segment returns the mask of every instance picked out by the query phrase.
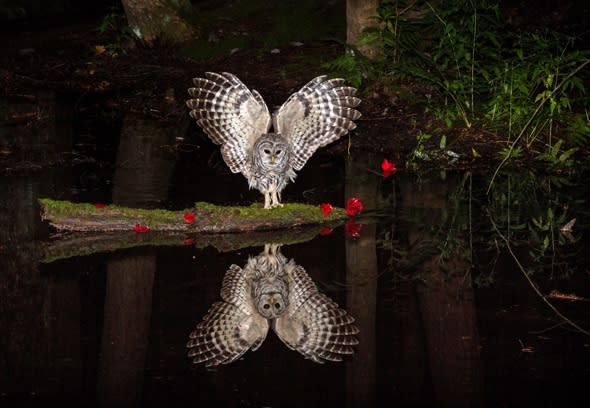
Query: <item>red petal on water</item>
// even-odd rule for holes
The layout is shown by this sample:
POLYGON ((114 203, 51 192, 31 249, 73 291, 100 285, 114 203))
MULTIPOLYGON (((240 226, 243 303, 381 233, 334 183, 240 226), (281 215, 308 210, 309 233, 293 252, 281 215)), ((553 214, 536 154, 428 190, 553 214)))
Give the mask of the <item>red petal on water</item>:
POLYGON ((326 236, 329 235, 333 232, 333 228, 332 228, 325 226, 320 230, 320 233, 318 233, 322 236, 326 236))
POLYGON ((382 171, 382 176, 385 178, 391 176, 397 172, 397 168, 393 162, 390 162, 386 159, 384 159, 381 165, 382 171))
POLYGON ((134 228, 134 232, 139 233, 145 233, 149 232, 149 227, 141 224, 136 224, 134 228))
POLYGON ((99 208, 103 208, 107 207, 107 204, 101 203, 95 203, 94 205, 95 207, 101 209, 99 208))
POLYGON ((353 197, 349 198, 346 204, 345 209, 346 214, 352 217, 356 216, 358 213, 364 209, 364 206, 361 200, 357 197, 353 197))
POLYGON ((195 218, 195 214, 191 212, 186 212, 183 217, 186 223, 192 224, 194 222, 195 218))
POLYGON ((362 227, 362 224, 359 224, 352 219, 350 219, 345 226, 345 234, 350 237, 355 238, 359 238, 362 227))
POLYGON ((323 216, 326 217, 330 214, 333 209, 333 206, 329 203, 322 203, 321 205, 320 203, 320 208, 321 208, 323 212, 323 216))

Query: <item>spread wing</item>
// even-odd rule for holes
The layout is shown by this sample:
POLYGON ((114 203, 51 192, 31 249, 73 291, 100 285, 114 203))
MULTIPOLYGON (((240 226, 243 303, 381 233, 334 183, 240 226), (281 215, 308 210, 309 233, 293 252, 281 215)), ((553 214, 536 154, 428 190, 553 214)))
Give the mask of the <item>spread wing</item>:
POLYGON ((311 156, 318 148, 333 142, 357 126, 354 121, 362 115, 355 108, 361 100, 355 97, 356 89, 352 87, 343 86, 345 80, 337 78, 326 80, 326 76, 319 76, 310 81, 300 90, 289 97, 276 113, 273 119, 275 131, 291 141, 293 150, 293 156, 290 162, 294 169, 300 170, 311 156))
POLYGON ((245 171, 249 151, 258 137, 263 134, 268 132, 271 122, 271 117, 264 101, 257 91, 248 89, 237 77, 229 73, 217 73, 207 72, 204 78, 198 77, 193 79, 194 87, 188 89, 191 98, 186 103, 190 110, 190 116, 195 119, 212 141, 221 146, 222 157, 230 169, 234 173, 245 171))
POLYGON ((208 367, 233 362, 250 349, 255 350, 262 344, 268 332, 269 325, 268 320, 258 314, 252 303, 245 270, 236 265, 231 265, 225 276, 222 284, 221 295, 223 301, 214 303, 209 310, 207 314, 190 335, 190 339, 187 344, 189 351, 188 355, 195 364, 204 362, 208 367))
POLYGON ((307 358, 322 364, 325 360, 334 361, 342 361, 342 355, 352 354, 354 351, 353 346, 359 343, 355 336, 360 330, 353 324, 354 318, 349 315, 327 296, 319 292, 312 280, 301 266, 291 265, 295 267, 288 273, 292 279, 289 290, 290 310, 273 322, 273 329, 279 338, 289 347, 297 351, 307 358))

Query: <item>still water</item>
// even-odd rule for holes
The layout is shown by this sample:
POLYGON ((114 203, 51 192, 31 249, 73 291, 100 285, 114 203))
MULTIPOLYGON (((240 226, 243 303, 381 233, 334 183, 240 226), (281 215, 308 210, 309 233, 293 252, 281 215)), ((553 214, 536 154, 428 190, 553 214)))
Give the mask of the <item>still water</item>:
POLYGON ((321 226, 289 231, 287 242, 276 242, 276 233, 175 236, 158 245, 144 234, 129 233, 125 244, 106 234, 71 234, 55 231, 40 220, 37 200, 42 197, 153 208, 184 209, 197 200, 223 204, 248 204, 263 197, 248 189, 242 176, 229 174, 214 146, 187 121, 172 125, 131 113, 123 115, 99 104, 63 100, 50 92, 6 101, 1 105, 0 208, 0 405, 58 401, 71 405, 128 406, 185 402, 220 406, 472 406, 565 405, 586 398, 590 375, 590 250, 587 225, 590 218, 588 182, 583 178, 545 177, 526 172, 500 173, 488 193, 490 176, 463 172, 399 173, 384 180, 378 172, 382 157, 352 149, 350 160, 319 151, 283 194, 283 200, 343 206, 346 197, 360 196, 368 210, 353 224, 328 230, 321 226), (192 364, 186 346, 190 335, 219 296, 224 275, 232 263, 244 268, 250 258, 261 254, 265 244, 279 244, 282 255, 302 267, 319 290, 354 318, 358 333, 353 355, 343 355, 343 361, 318 364, 286 346, 271 329, 259 348, 230 364, 211 368, 192 364), (571 233, 559 229, 574 217, 576 222, 571 233))

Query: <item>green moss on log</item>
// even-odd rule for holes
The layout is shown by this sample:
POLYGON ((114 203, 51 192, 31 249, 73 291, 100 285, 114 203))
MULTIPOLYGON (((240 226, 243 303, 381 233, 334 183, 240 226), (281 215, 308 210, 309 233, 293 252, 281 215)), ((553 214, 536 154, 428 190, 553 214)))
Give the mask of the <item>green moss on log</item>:
POLYGON ((347 218, 344 209, 335 208, 328 217, 324 217, 321 209, 316 205, 293 203, 287 203, 282 207, 265 209, 258 203, 247 207, 233 206, 219 206, 199 201, 193 208, 177 211, 159 209, 143 209, 109 205, 103 208, 97 208, 94 204, 45 199, 40 199, 41 217, 58 230, 83 231, 130 231, 139 223, 155 231, 194 232, 219 233, 281 229, 316 224, 329 224, 347 218), (186 212, 194 212, 195 218, 194 223, 188 223, 183 219, 186 212))

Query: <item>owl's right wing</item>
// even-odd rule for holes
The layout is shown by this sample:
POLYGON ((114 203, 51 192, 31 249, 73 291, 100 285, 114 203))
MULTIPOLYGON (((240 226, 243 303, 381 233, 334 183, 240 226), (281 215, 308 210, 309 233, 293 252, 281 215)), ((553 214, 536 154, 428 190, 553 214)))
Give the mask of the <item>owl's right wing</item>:
POLYGON ((246 271, 236 265, 231 265, 223 279, 221 294, 223 301, 213 303, 207 314, 190 335, 190 339, 187 345, 189 349, 189 356, 195 364, 204 362, 208 367, 233 362, 250 349, 255 350, 262 344, 268 332, 269 325, 268 320, 258 314, 255 309, 249 295, 246 271))
POLYGON ((359 343, 355 335, 360 332, 354 324, 354 318, 328 297, 318 291, 316 286, 303 267, 290 264, 287 268, 294 267, 289 273, 291 279, 289 293, 290 304, 288 312, 276 319, 273 324, 273 329, 278 336, 288 347, 297 351, 307 358, 322 364, 325 360, 334 361, 342 361, 342 355, 353 354, 353 346, 359 343))
POLYGON ((190 110, 190 116, 195 119, 212 141, 221 146, 222 157, 233 173, 245 172, 248 155, 255 141, 259 136, 268 132, 271 124, 271 117, 267 106, 258 91, 248 89, 235 75, 226 72, 220 73, 207 72, 204 78, 198 77, 193 79, 194 87, 188 89, 191 98, 185 102, 190 110))

